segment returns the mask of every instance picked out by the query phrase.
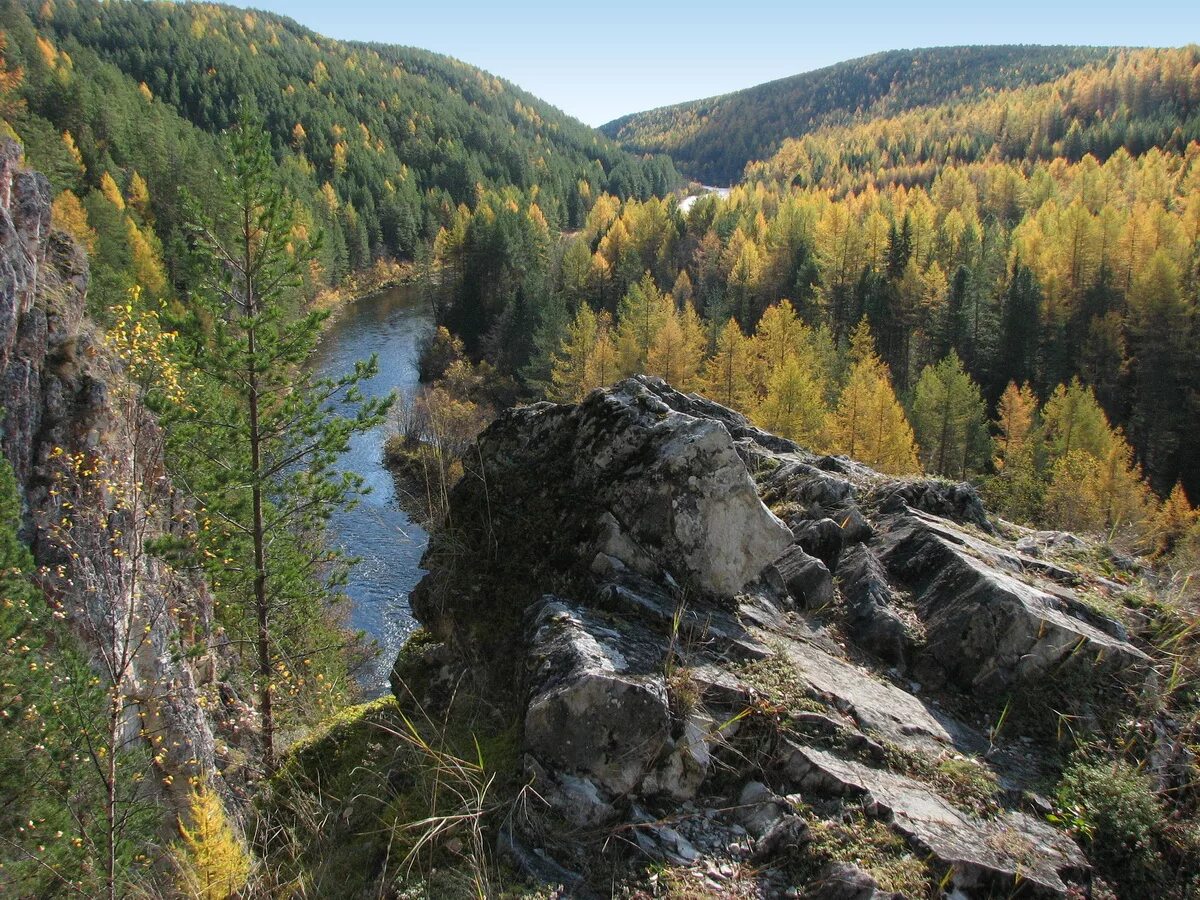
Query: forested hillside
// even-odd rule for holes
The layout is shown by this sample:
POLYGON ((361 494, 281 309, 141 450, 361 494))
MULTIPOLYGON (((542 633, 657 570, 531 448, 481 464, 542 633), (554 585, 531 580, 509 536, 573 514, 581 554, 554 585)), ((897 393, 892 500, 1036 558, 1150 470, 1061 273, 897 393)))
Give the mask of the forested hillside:
POLYGON ((739 180, 747 163, 770 156, 786 138, 797 138, 823 127, 892 115, 912 108, 985 95, 991 91, 1052 81, 1075 68, 1106 58, 1113 52, 1108 48, 1012 46, 980 46, 888 51, 723 95, 633 114, 603 125, 600 129, 632 150, 669 153, 685 174, 709 184, 729 185, 739 180))
MULTIPOLYGON (((666 157, 645 160, 632 156, 587 127, 507 83, 463 63, 417 49, 347 43, 325 39, 282 17, 214 5, 72 2, 23 5, 6 0, 0 14, 8 68, 22 73, 12 91, 12 122, 34 166, 48 173, 57 191, 68 190, 84 201, 90 219, 113 218, 90 195, 102 192, 106 176, 122 194, 139 193, 148 209, 142 223, 161 240, 172 279, 179 281, 173 244, 180 239, 180 186, 199 199, 209 192, 214 159, 211 136, 234 124, 240 102, 252 103, 265 121, 282 177, 304 206, 307 225, 325 234, 318 281, 335 283, 347 273, 366 268, 381 256, 411 259, 461 203, 473 207, 483 192, 508 188, 535 198, 550 224, 566 228, 580 221, 591 199, 603 192, 643 198, 673 189, 679 179, 666 157)), ((106 228, 90 223, 104 241, 106 228)))
MULTIPOLYGON (((661 375, 679 388, 700 390, 751 415, 764 427, 820 449, 849 454, 895 472, 923 468, 954 477, 992 477, 998 505, 1015 519, 1106 531, 1136 518, 1143 533, 1156 505, 1139 484, 1144 475, 1164 498, 1179 478, 1194 496, 1200 449, 1190 428, 1199 392, 1195 300, 1200 279, 1199 50, 1171 51, 1133 51, 1045 86, 997 93, 976 101, 818 131, 749 169, 752 178, 726 198, 703 197, 684 215, 672 200, 597 201, 582 230, 545 258, 539 277, 523 265, 525 294, 546 296, 535 330, 488 359, 565 400, 635 371, 661 375), (1052 509, 1063 497, 1110 493, 1117 474, 1138 499, 1118 511, 1098 499, 1087 514, 1052 509), (1035 436, 1017 467, 1004 418, 1016 403, 1022 417, 1018 445, 1035 436), (1065 440, 1054 437, 1064 403, 1073 411, 1065 440), (1107 465, 1109 487, 1079 487, 1107 465), (1093 436, 1081 445, 1075 416, 1085 416, 1093 436), (858 415, 860 395, 874 412, 873 427, 858 415)), ((438 239, 447 322, 470 337, 501 318, 489 291, 503 282, 472 267, 471 236, 491 228, 503 212, 465 216, 438 239)))

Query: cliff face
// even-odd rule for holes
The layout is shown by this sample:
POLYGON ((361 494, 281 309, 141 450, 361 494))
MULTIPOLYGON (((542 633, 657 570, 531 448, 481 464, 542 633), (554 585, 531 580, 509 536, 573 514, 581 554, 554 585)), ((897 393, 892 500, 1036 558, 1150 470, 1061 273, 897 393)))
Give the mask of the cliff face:
MULTIPOLYGON (((1150 659, 1121 623, 1097 610, 1125 587, 1054 558, 1084 545, 1070 536, 1025 531, 990 520, 970 486, 886 477, 844 458, 816 457, 715 404, 639 376, 570 406, 540 404, 508 411, 481 436, 451 497, 449 521, 422 563, 430 571, 413 596, 413 611, 441 645, 424 651, 427 665, 455 684, 471 679, 521 721, 524 773, 543 802, 528 822, 503 833, 516 860, 580 892, 620 847, 699 872, 708 890, 744 896, 809 891, 813 897, 881 897, 922 883, 964 896, 1061 896, 1090 881, 1090 862, 1070 837, 1047 824, 1044 761, 1053 755, 1059 713, 1086 723, 1123 709, 1147 675, 1150 659)), ((411 657, 395 671, 396 696, 428 702, 438 691, 416 678, 411 657)))
POLYGON ((149 736, 170 800, 183 801, 190 775, 215 772, 213 732, 197 697, 197 671, 212 672, 203 642, 212 613, 212 602, 202 579, 175 571, 147 550, 151 541, 187 530, 191 520, 162 469, 161 430, 127 385, 123 373, 84 314, 88 277, 86 257, 68 236, 50 229, 50 188, 44 176, 21 168, 19 145, 7 139, 0 146, 0 404, 0 448, 14 468, 25 506, 24 529, 40 567, 40 584, 62 610, 102 670, 124 655, 133 657, 122 687, 127 699, 126 737, 149 736))

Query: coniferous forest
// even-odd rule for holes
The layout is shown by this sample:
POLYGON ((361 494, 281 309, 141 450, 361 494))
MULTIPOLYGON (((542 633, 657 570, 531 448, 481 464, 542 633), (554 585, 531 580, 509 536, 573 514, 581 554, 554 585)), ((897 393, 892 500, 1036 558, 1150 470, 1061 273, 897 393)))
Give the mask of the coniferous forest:
MULTIPOLYGON (((489 615, 496 585, 552 597, 586 589, 567 547, 545 544, 527 566, 491 528, 538 534, 555 488, 539 486, 529 522, 492 508, 481 434, 499 435, 538 401, 580 405, 630 376, 650 375, 744 415, 749 425, 794 443, 816 469, 857 478, 863 508, 832 505, 820 521, 861 522, 864 548, 894 511, 879 485, 959 485, 1003 525, 969 514, 958 541, 986 564, 1064 585, 1032 639, 1062 642, 1052 699, 1010 688, 979 702, 981 745, 941 747, 931 763, 897 734, 846 733, 847 701, 778 667, 784 643, 743 635, 754 658, 726 664, 754 698, 726 721, 705 712, 687 606, 707 596, 680 585, 658 668, 672 729, 661 759, 705 731, 714 769, 761 756, 782 733, 935 788, 989 829, 1019 811, 1078 843, 1085 863, 1057 868, 1029 896, 1192 897, 1197 889, 1200 727, 1195 576, 1200 554, 1200 294, 1200 48, 985 46, 885 52, 725 95, 628 115, 595 130, 512 84, 459 60, 417 48, 328 39, 281 15, 205 3, 0 0, 0 123, 6 176, 0 307, 0 638, 0 893, 16 897, 572 896, 603 874, 615 896, 817 896, 830 867, 853 859, 888 896, 1012 896, 1025 882, 992 860, 982 881, 920 837, 897 839, 870 809, 797 804, 791 824, 697 894, 682 847, 656 856, 634 837, 613 840, 648 857, 591 871, 585 859, 599 819, 581 818, 562 834, 513 824, 540 797, 522 739, 537 723, 483 683, 490 664, 511 695, 510 670, 485 648, 521 615, 489 615), (371 641, 348 626, 346 581, 357 559, 326 540, 331 517, 367 496, 365 479, 338 467, 352 440, 386 427, 386 455, 432 533, 417 627, 394 667, 391 698, 363 706, 359 674, 371 641), (306 365, 339 311, 355 300, 403 283, 434 321, 411 396, 365 397, 377 359, 327 379, 306 365), (1066 673, 1077 654, 1103 668, 1126 647, 1151 669, 1136 683, 1104 668, 1104 687, 1138 699, 1110 707, 1066 673), (519 833, 576 847, 565 868, 518 843, 519 833), (1002 565, 970 542, 999 537, 1035 543, 1002 565), (39 189, 16 189, 27 171, 43 174, 49 232, 36 225, 39 189), (457 633, 446 624, 466 596, 480 619, 457 633), (1083 638, 1054 631, 1069 616, 1088 623, 1083 638), (467 582, 468 566, 492 566, 506 576, 467 582)), ((913 660, 935 644, 918 595, 934 581, 854 558, 898 608, 886 653, 861 636, 850 577, 803 539, 797 502, 769 483, 775 458, 750 469, 766 507, 825 571, 821 653, 847 642, 883 660, 867 681, 950 690, 954 678, 913 660)), ((639 829, 653 822, 636 797, 683 796, 659 769, 608 798, 639 829)))

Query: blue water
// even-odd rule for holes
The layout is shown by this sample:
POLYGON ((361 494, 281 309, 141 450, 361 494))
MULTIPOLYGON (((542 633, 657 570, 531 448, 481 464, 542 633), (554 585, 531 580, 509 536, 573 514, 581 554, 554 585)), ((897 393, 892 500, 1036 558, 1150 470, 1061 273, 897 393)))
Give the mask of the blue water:
MULTIPOLYGON (((366 632, 376 643, 377 652, 359 676, 365 695, 377 698, 388 690, 388 674, 402 644, 415 625, 408 604, 409 593, 424 574, 418 563, 427 543, 427 533, 397 505, 393 480, 381 457, 389 426, 385 424, 353 438, 340 467, 361 475, 371 490, 353 509, 337 512, 330 523, 329 542, 361 560, 353 567, 345 591, 350 599, 349 625, 366 632)), ((420 341, 432 326, 432 316, 427 306, 419 302, 412 286, 401 286, 353 303, 330 324, 310 363, 321 376, 336 377, 352 370, 356 361, 377 354, 380 368, 376 376, 360 385, 365 396, 384 396, 393 391, 409 393, 419 385, 417 363, 420 341)))

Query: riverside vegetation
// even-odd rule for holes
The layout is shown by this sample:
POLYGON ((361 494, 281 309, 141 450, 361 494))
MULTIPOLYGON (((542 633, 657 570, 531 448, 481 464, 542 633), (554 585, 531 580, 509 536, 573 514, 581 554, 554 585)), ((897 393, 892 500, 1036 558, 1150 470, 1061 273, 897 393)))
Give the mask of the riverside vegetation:
MULTIPOLYGON (((717 147, 681 113, 690 149, 676 160, 690 175, 737 167, 744 183, 681 210, 674 162, 640 154, 655 116, 616 133, 634 153, 487 74, 424 51, 328 41, 281 17, 220 6, 5 2, 0 9, 0 113, 10 140, 1 148, 0 285, 2 683, 0 885, 14 896, 778 896, 938 896, 1187 896, 1196 890, 1197 765, 1195 437, 1190 431, 1200 253, 1196 49, 1049 53, 1035 48, 930 51, 919 60, 947 78, 903 75, 916 55, 892 54, 818 74, 833 100, 759 145, 717 147), (393 698, 358 707, 352 674, 364 647, 341 623, 339 588, 347 560, 324 549, 322 523, 362 485, 336 471, 339 449, 389 413, 400 436, 390 445, 435 532, 412 608, 422 625, 395 665, 393 698), (350 420, 327 411, 372 370, 367 360, 340 382, 315 382, 301 366, 337 296, 410 270, 439 317, 417 398, 362 405, 350 420), (862 95, 860 74, 893 71, 885 95, 862 95)), ((753 123, 741 99, 721 113, 753 123)))

